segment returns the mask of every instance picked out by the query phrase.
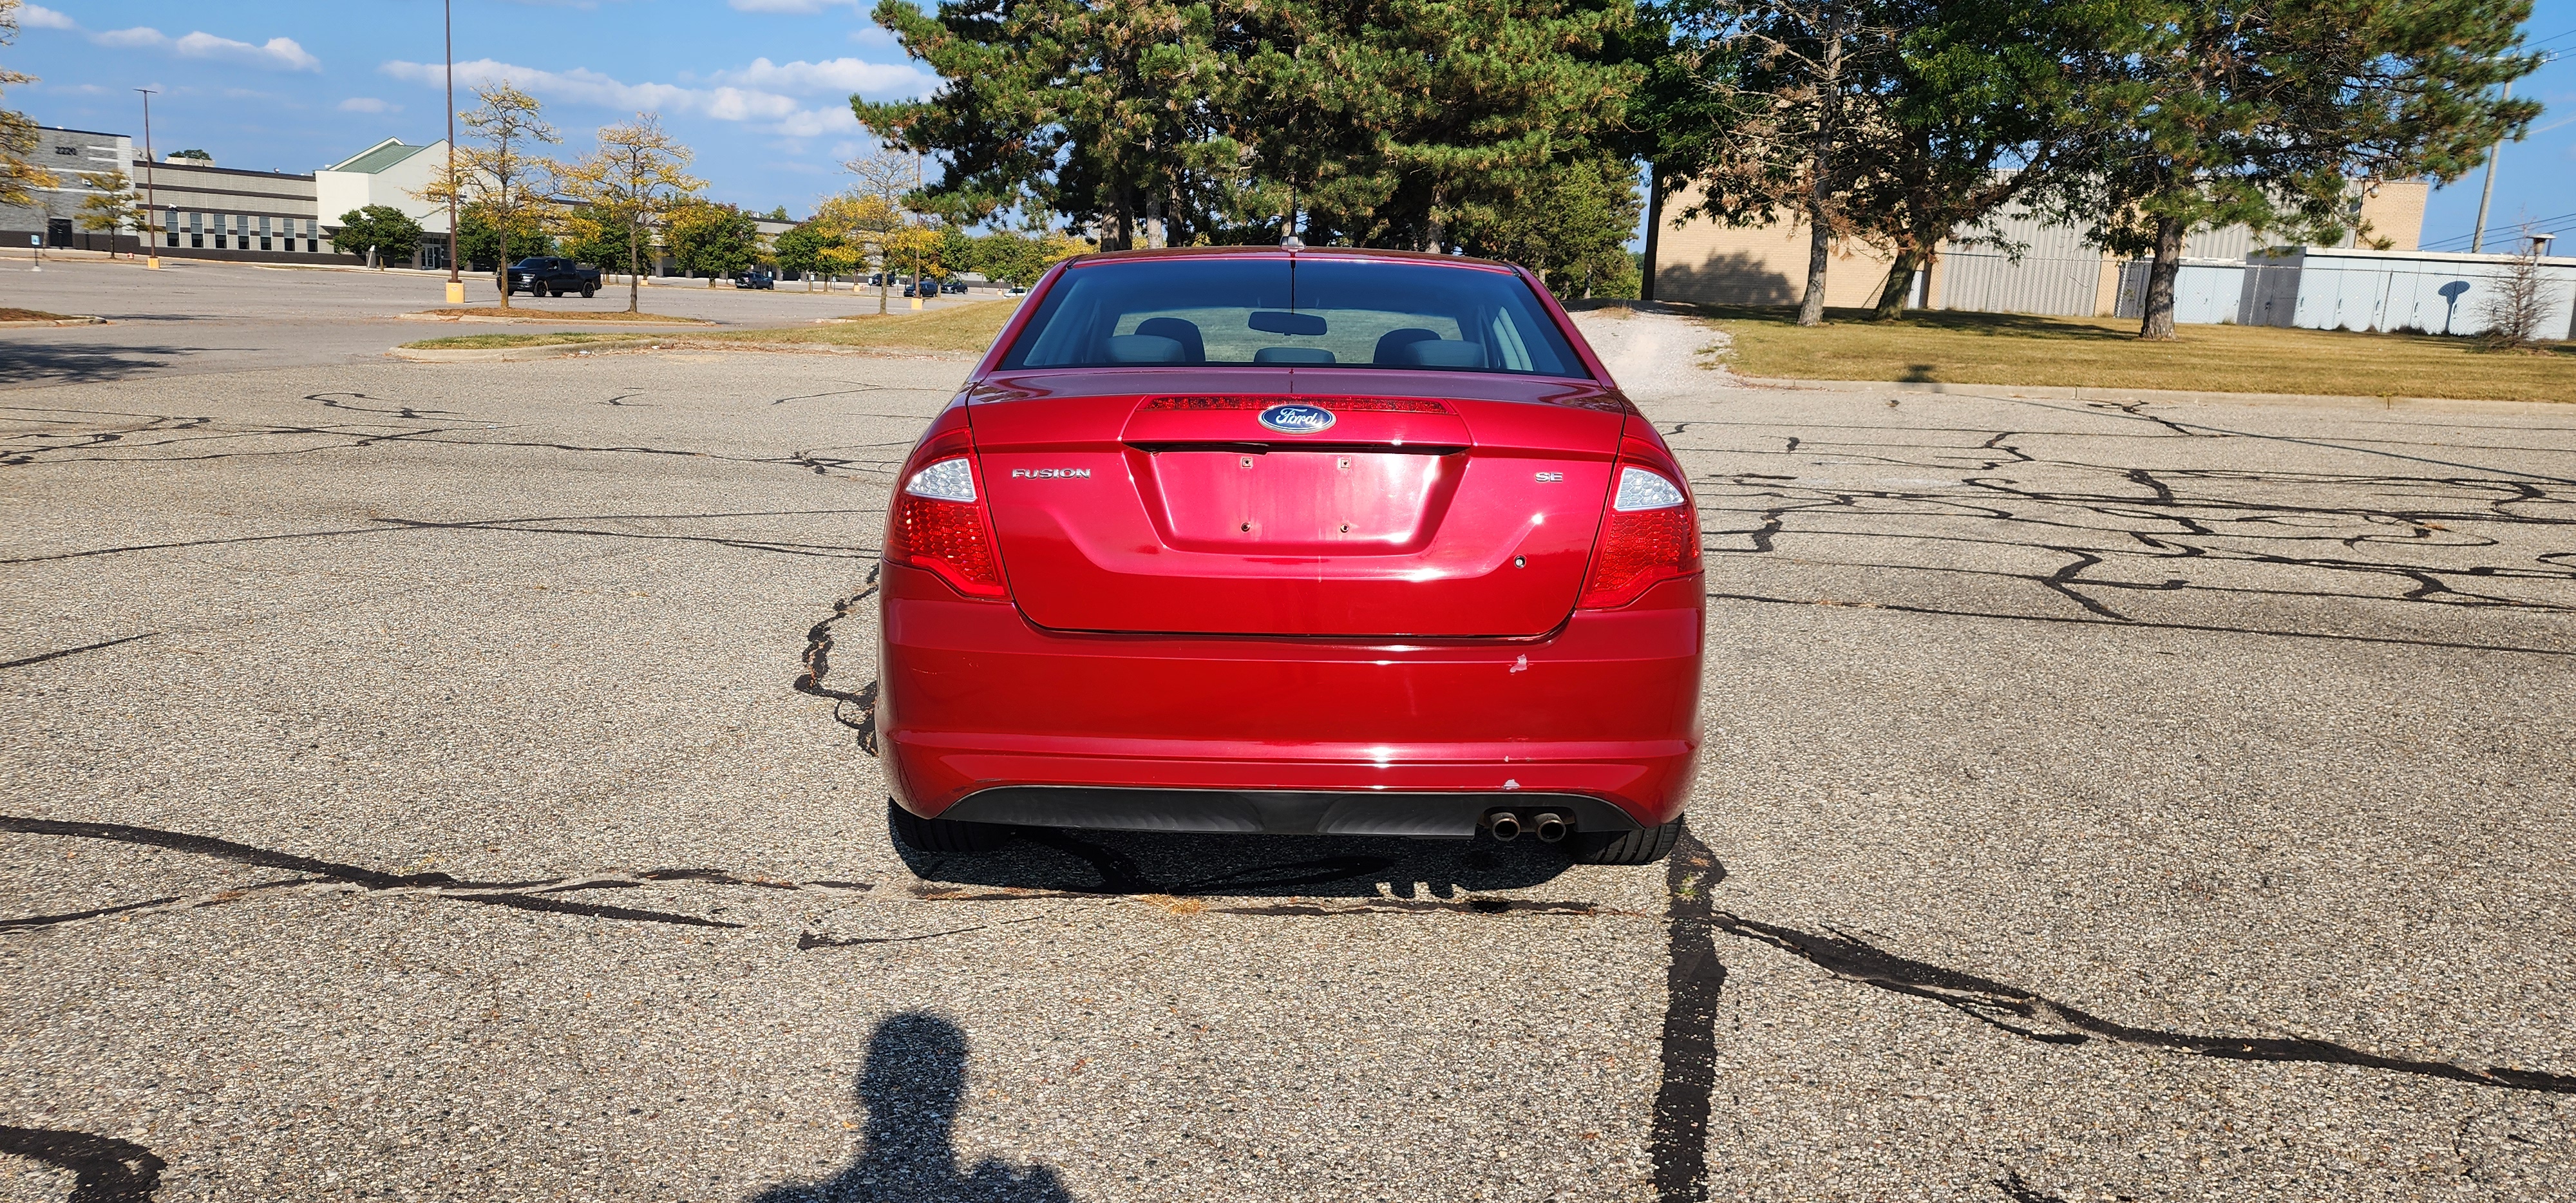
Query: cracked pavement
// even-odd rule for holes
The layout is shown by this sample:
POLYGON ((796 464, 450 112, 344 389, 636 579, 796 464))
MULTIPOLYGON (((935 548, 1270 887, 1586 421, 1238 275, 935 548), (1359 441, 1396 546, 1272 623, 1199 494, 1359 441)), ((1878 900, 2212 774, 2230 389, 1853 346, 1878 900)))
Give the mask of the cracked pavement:
MULTIPOLYGON (((1667 865, 1567 868, 1536 845, 1043 833, 988 859, 898 855, 888 844, 873 740, 872 567, 890 471, 963 370, 953 359, 625 353, 520 364, 336 363, 162 374, 145 367, 0 393, 0 599, 0 1199, 539 1198, 810 1200, 2548 1199, 2576 1196, 2576 823, 2576 410, 2539 406, 2182 405, 1659 386, 1644 402, 1694 474, 1709 551, 1708 738, 1687 842, 1667 865)), ((1686 356, 1697 334, 1678 325, 1621 342, 1686 356)))

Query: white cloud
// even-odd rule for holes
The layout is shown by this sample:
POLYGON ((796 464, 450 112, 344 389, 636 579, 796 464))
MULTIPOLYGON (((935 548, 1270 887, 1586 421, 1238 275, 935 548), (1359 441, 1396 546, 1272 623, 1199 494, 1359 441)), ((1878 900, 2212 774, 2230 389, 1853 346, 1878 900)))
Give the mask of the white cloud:
POLYGON ((92 41, 108 47, 162 50, 180 57, 230 62, 273 70, 320 71, 321 62, 289 37, 276 37, 259 46, 198 31, 174 39, 149 26, 93 34, 92 41))
POLYGON ((710 78, 717 83, 803 94, 830 93, 866 93, 916 95, 929 90, 933 77, 912 65, 876 63, 846 57, 817 62, 797 61, 780 65, 762 56, 741 70, 718 72, 710 78))
POLYGON ((336 106, 340 111, 376 114, 400 111, 402 107, 377 98, 360 96, 345 99, 336 106))
MULTIPOLYGON (((766 124, 779 133, 795 137, 857 130, 856 119, 844 104, 808 107, 790 93, 809 95, 858 92, 919 97, 934 87, 935 77, 910 65, 866 63, 855 59, 775 64, 763 57, 742 70, 717 73, 706 86, 650 82, 630 84, 584 67, 553 72, 486 59, 456 63, 458 82, 478 85, 505 80, 539 98, 618 109, 699 115, 717 120, 766 124)), ((395 60, 380 65, 383 74, 408 82, 432 85, 444 83, 440 65, 395 60)))
POLYGON ((22 27, 67 30, 77 30, 78 24, 66 14, 38 5, 23 6, 18 17, 22 27))
POLYGON ((808 14, 818 13, 829 7, 842 6, 857 7, 856 0, 728 0, 729 6, 738 11, 759 13, 808 14))

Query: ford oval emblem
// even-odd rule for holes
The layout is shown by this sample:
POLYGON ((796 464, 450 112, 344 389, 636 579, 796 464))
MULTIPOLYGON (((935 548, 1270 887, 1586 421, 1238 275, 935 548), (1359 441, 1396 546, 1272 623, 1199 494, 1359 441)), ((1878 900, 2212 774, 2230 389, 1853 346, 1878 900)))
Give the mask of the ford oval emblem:
POLYGON ((1336 417, 1330 410, 1314 405, 1290 403, 1273 406, 1259 412, 1258 419, 1260 424, 1272 431, 1288 434, 1304 434, 1324 431, 1335 424, 1336 417))

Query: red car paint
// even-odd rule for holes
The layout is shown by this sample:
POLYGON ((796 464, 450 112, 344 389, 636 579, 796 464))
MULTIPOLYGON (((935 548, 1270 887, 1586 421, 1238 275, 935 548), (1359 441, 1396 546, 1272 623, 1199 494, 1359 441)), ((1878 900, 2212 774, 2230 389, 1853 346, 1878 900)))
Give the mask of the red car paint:
POLYGON ((1643 827, 1681 813, 1697 746, 1703 603, 1695 516, 1678 465, 1533 276, 1498 264, 1387 252, 1293 252, 1307 258, 1432 261, 1451 271, 1511 272, 1538 297, 1591 378, 1371 367, 1133 366, 1003 370, 1005 351, 1065 277, 1139 258, 1265 258, 1292 252, 1230 249, 1084 257, 1050 271, 903 467, 886 543, 878 725, 898 805, 927 818, 1001 786, 1072 786, 1116 789, 1582 795, 1643 827), (1682 490, 1679 507, 1613 514, 1610 497, 1632 464, 1682 490), (1262 408, 1285 401, 1324 407, 1337 419, 1319 434, 1277 434, 1254 422, 1262 408), (906 493, 922 470, 955 458, 972 466, 972 503, 906 493))

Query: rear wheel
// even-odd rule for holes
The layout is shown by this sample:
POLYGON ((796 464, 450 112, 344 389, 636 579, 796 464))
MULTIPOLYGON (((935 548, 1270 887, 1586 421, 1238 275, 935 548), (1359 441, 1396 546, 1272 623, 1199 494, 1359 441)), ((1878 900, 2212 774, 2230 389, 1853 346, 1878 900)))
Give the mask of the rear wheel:
POLYGON ((993 851, 1009 839, 1010 829, 1002 825, 928 818, 915 815, 888 799, 889 827, 903 845, 916 851, 973 855, 993 851))
POLYGON ((1677 819, 1659 826, 1619 833, 1575 833, 1566 842, 1569 856, 1576 864, 1641 865, 1663 860, 1674 847, 1683 829, 1683 819, 1677 819))
POLYGON ((580 291, 580 295, 586 299, 593 297, 595 290, 595 285, 585 284, 580 291))

